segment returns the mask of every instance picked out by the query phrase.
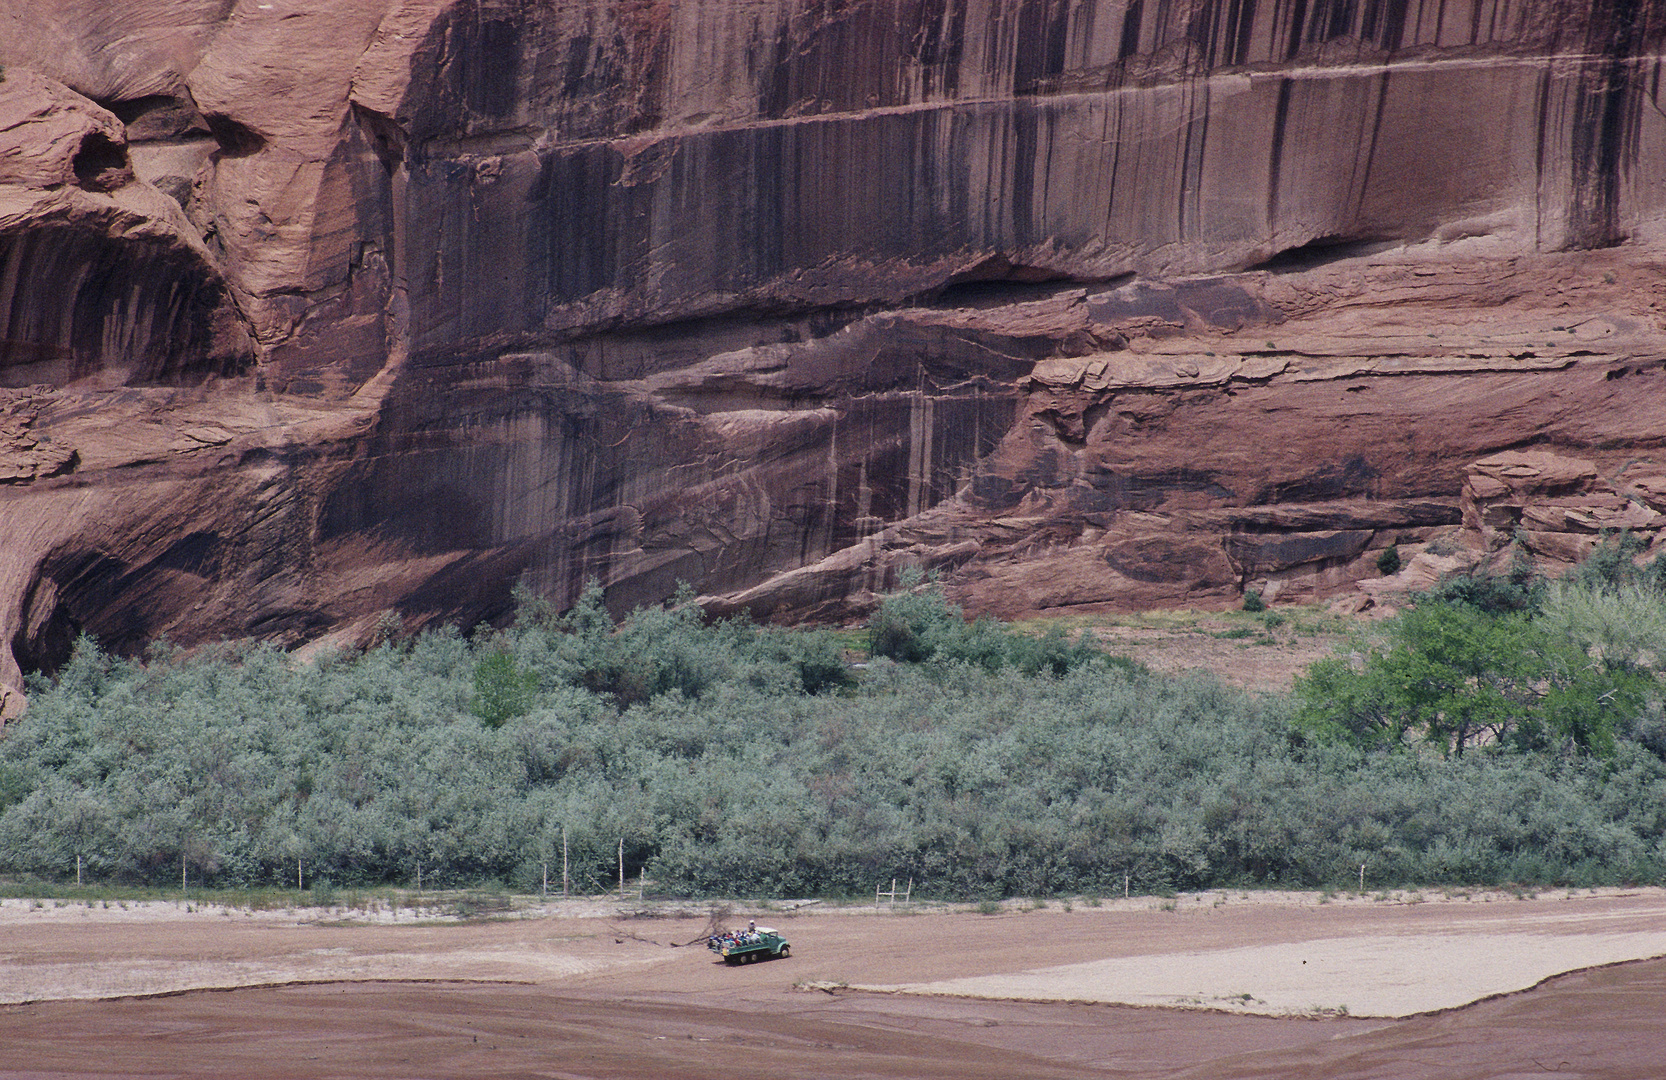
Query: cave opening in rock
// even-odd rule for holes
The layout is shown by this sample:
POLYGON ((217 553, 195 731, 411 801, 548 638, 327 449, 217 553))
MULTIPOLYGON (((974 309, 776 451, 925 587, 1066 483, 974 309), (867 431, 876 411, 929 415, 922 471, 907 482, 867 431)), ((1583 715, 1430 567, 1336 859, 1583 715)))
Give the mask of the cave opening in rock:
POLYGON ((89 191, 107 191, 120 186, 132 177, 126 148, 112 140, 100 131, 88 132, 72 160, 72 166, 78 186, 89 191))
POLYGON ((74 644, 83 629, 60 604, 30 633, 22 627, 14 634, 11 644, 13 658, 19 670, 25 673, 39 673, 50 677, 62 668, 72 655, 74 644))
POLYGON ((220 154, 225 157, 236 158, 252 155, 264 147, 266 140, 262 135, 240 122, 220 114, 214 114, 203 117, 218 145, 220 154))
POLYGON ((54 676, 71 660, 77 639, 84 633, 94 636, 103 649, 116 656, 140 656, 158 631, 151 614, 154 609, 134 587, 142 583, 145 572, 136 573, 126 561, 101 551, 78 549, 56 552, 43 562, 25 596, 20 623, 10 643, 14 660, 22 672, 54 676))
MULTIPOLYGON (((1087 280, 1053 268, 1013 262, 1004 255, 997 254, 984 259, 973 266, 953 275, 940 286, 922 295, 917 302, 930 307, 989 307, 1047 299, 1056 293, 1087 284, 1101 285, 1105 281, 1087 280)), ((1113 279, 1119 282, 1133 276, 1123 275, 1113 279)))
POLYGON ((1282 250, 1268 259, 1246 268, 1277 273, 1290 273, 1314 269, 1334 262, 1376 254, 1397 246, 1401 241, 1333 235, 1329 235, 1316 238, 1300 245, 1282 250))

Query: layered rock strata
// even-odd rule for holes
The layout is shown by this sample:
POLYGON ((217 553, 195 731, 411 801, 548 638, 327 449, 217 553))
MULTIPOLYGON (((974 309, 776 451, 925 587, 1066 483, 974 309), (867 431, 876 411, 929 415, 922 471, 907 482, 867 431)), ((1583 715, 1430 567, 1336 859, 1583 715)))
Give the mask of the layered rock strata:
POLYGON ((9 0, 0 91, 0 466, 0 682, 58 662, 80 628, 130 650, 151 636, 361 640, 392 609, 408 624, 502 617, 516 579, 562 602, 593 575, 623 608, 694 582, 710 609, 787 619, 848 617, 906 563, 933 565, 968 607, 1005 614, 1073 606, 1232 602, 1246 586, 1293 598, 1352 589, 1387 543, 1419 545, 1443 529, 1584 536, 1584 519, 1525 504, 1514 521, 1465 469, 1506 449, 1578 456, 1619 492, 1659 448, 1660 251, 1666 207, 1661 0, 1436 0, 1428 5, 1000 0, 536 4, 528 0, 133 0, 118 17, 94 0, 9 0))

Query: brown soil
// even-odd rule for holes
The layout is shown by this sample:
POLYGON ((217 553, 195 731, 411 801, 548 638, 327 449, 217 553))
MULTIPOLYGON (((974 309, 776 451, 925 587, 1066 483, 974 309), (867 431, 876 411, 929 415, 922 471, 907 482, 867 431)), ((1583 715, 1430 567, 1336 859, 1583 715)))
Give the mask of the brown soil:
MULTIPOLYGON (((1402 1019, 1277 1018, 1225 1012, 1223 987, 1198 986, 1217 1009, 1136 1008, 1105 1003, 1022 1001, 850 990, 852 984, 892 985, 974 977, 1070 971, 1088 961, 1145 960, 1153 977, 1185 958, 1262 945, 1272 967, 1334 942, 1445 940, 1452 954, 1409 981, 1433 992, 1459 971, 1497 968, 1510 939, 1526 934, 1565 945, 1571 958, 1591 939, 1632 935, 1642 956, 1666 929, 1666 899, 1658 890, 1517 900, 1495 894, 1433 902, 1218 895, 997 914, 759 913, 791 936, 792 958, 730 969, 688 942, 705 927, 695 912, 669 918, 581 917, 573 907, 514 921, 466 924, 320 925, 286 914, 7 908, 0 911, 3 987, 37 986, 62 999, 119 992, 141 971, 163 996, 26 1002, 0 1007, 0 1077, 501 1077, 1220 1077, 1521 1077, 1559 1071, 1587 1077, 1657 1077, 1662 1053, 1657 1021, 1666 1008, 1666 960, 1649 960, 1594 969, 1451 1011, 1402 1019)), ((1365 966, 1312 973, 1311 994, 1332 1001, 1339 986, 1371 987, 1378 973, 1365 966)), ((1083 996, 1117 990, 1082 983, 1083 996)))
POLYGON ((1175 626, 1115 625, 1095 627, 1092 632, 1109 652, 1126 655, 1160 674, 1179 675, 1194 671, 1206 671, 1230 685, 1261 692, 1289 692, 1295 680, 1312 663, 1333 654, 1348 637, 1340 628, 1315 629, 1283 625, 1270 630, 1243 615, 1224 614, 1216 616, 1201 615, 1175 626))

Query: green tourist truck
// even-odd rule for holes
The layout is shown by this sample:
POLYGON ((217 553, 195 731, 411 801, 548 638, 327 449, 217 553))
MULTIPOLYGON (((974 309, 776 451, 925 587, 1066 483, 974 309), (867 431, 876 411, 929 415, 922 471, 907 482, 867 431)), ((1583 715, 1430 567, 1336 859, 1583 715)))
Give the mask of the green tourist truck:
POLYGON ((722 957, 727 964, 734 965, 754 962, 760 960, 787 957, 790 953, 790 944, 779 932, 772 928, 751 925, 745 930, 725 932, 711 936, 708 940, 708 948, 722 957))

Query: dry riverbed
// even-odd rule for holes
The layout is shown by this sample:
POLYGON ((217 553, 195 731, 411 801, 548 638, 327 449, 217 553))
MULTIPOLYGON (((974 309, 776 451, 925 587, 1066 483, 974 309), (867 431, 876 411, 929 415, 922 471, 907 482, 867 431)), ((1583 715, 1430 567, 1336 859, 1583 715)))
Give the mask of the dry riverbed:
POLYGON ((1543 1072, 1620 1078, 1656 1075, 1666 982, 1666 956, 1666 895, 1657 889, 1344 895, 1222 892, 1036 907, 1009 903, 994 915, 947 907, 852 908, 819 904, 750 912, 791 937, 792 958, 729 969, 693 943, 708 926, 707 907, 574 902, 525 906, 500 919, 458 922, 421 909, 243 911, 157 902, 112 907, 5 901, 0 916, 0 1077, 307 1076, 815 1077, 1522 1076, 1543 1072))

